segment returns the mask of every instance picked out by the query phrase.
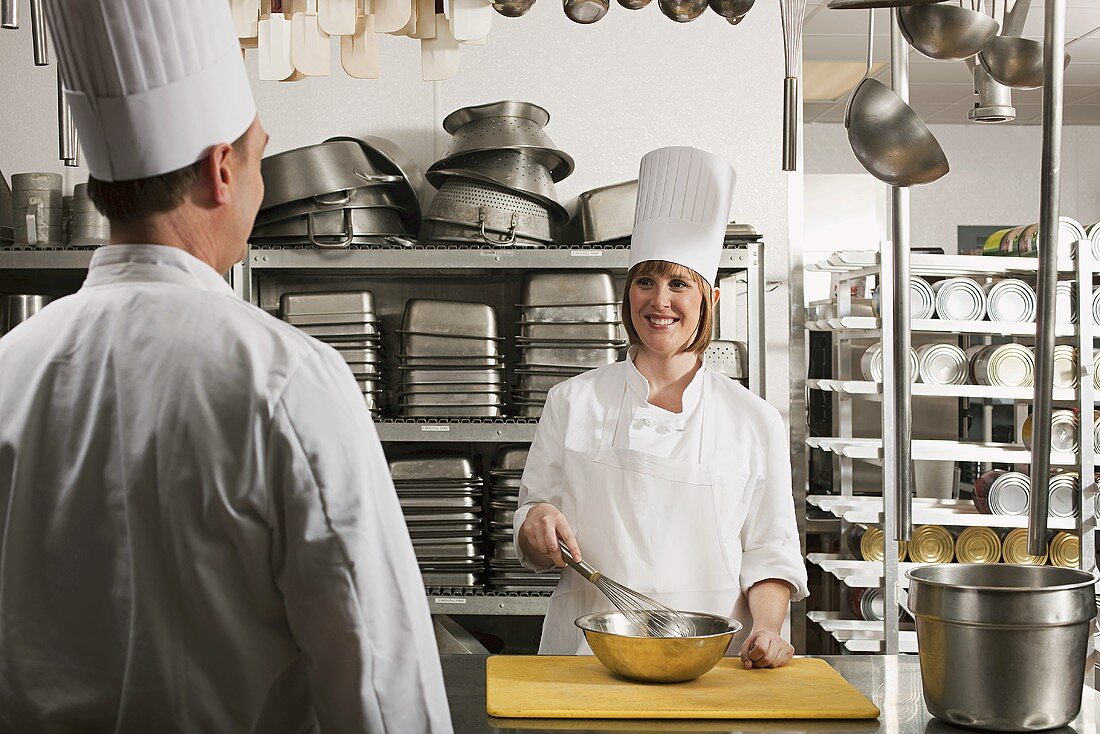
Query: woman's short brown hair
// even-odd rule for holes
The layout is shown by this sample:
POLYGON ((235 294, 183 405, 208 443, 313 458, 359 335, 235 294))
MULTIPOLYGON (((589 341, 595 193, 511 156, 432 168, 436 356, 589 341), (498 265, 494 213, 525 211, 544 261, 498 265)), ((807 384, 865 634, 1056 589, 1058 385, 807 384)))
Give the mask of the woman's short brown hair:
POLYGON ((678 264, 660 260, 650 260, 638 263, 630 269, 627 275, 622 302, 622 319, 631 345, 639 344, 640 338, 632 321, 630 298, 630 290, 635 279, 645 276, 652 276, 664 278, 680 277, 693 282, 700 288, 703 296, 700 309, 699 322, 696 334, 681 350, 702 354, 710 344, 713 337, 714 317, 714 307, 713 290, 709 282, 693 270, 678 264))

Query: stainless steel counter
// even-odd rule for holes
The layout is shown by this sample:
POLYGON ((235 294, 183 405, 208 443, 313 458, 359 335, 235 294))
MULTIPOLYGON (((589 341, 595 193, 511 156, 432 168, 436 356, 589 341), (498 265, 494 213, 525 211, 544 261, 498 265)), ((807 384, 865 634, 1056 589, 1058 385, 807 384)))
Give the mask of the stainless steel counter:
MULTIPOLYGON (((824 658, 855 687, 873 700, 883 713, 878 721, 813 721, 595 720, 500 719, 489 717, 485 712, 485 657, 476 655, 445 655, 442 659, 455 733, 472 734, 511 732, 586 732, 593 734, 608 732, 631 732, 637 734, 683 732, 704 732, 734 734, 742 732, 779 732, 786 734, 848 733, 879 732, 894 734, 946 734, 969 731, 956 728, 933 719, 924 706, 919 665, 916 656, 829 656, 824 658)), ((1086 687, 1082 712, 1072 726, 1053 731, 1059 733, 1096 734, 1100 721, 1100 692, 1086 687)))

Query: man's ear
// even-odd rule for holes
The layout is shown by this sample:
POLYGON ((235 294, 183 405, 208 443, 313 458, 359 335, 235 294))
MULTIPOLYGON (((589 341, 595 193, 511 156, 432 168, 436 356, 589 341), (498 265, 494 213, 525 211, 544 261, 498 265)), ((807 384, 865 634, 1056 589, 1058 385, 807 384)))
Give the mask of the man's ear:
POLYGON ((233 152, 232 145, 223 143, 213 147, 208 154, 204 168, 204 173, 212 201, 217 205, 228 205, 231 201, 230 185, 233 178, 230 162, 233 152))

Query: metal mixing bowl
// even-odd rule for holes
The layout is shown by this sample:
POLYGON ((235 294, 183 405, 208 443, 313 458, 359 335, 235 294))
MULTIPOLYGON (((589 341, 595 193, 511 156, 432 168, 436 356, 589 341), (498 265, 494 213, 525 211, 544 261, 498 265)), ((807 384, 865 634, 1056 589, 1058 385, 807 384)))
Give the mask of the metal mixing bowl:
POLYGON ((691 612, 683 612, 699 632, 698 636, 679 638, 660 638, 646 637, 622 612, 601 612, 582 616, 575 620, 575 625, 584 632, 587 641, 598 660, 611 671, 627 678, 647 682, 682 682, 692 680, 708 672, 722 659, 734 636, 742 627, 741 622, 722 616, 691 612))

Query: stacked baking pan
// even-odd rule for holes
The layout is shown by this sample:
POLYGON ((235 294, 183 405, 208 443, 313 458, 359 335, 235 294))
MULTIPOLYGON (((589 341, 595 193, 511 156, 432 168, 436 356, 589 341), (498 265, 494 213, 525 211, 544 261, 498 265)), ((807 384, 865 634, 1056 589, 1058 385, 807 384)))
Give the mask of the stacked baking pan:
POLYGON ((398 410, 402 417, 502 417, 505 403, 503 340, 498 334, 497 316, 492 306, 485 304, 426 299, 411 299, 406 304, 400 337, 398 410))
POLYGON ((464 455, 445 453, 425 453, 389 459, 389 468, 412 541, 425 586, 435 588, 482 588, 485 559, 483 548, 483 501, 484 481, 476 472, 471 458, 464 455))
POLYGON ((560 576, 559 572, 534 573, 520 565, 515 548, 513 529, 513 516, 518 507, 519 488, 528 451, 527 447, 501 447, 490 471, 490 536, 492 543, 492 554, 489 564, 490 583, 495 590, 505 592, 536 592, 551 591, 556 585, 560 576))
POLYGON ((517 358, 514 365, 516 379, 513 400, 521 416, 539 417, 549 388, 582 372, 619 361, 626 343, 619 319, 613 276, 608 271, 564 272, 546 271, 526 274, 523 282, 516 344, 517 358))
POLYGON ((361 138, 333 138, 322 143, 288 151, 264 158, 261 164, 265 187, 265 195, 250 238, 253 244, 262 246, 311 245, 316 247, 339 248, 355 245, 409 244, 419 231, 421 220, 420 193, 423 189, 423 175, 401 149, 391 142, 380 138, 361 138))
POLYGON ((573 159, 555 145, 543 129, 550 119, 545 108, 525 102, 506 101, 459 109, 444 118, 443 128, 453 136, 447 154, 428 169, 427 180, 439 190, 425 216, 420 242, 481 246, 536 246, 554 243, 554 228, 567 220, 567 213, 556 197, 555 184, 570 175, 574 167, 573 159))
POLYGON ((381 414, 384 389, 383 367, 384 359, 380 318, 375 311, 373 294, 368 291, 337 291, 328 292, 284 293, 280 299, 279 317, 306 333, 333 346, 348 364, 371 411, 377 417, 381 414))

